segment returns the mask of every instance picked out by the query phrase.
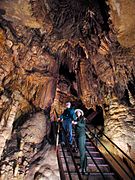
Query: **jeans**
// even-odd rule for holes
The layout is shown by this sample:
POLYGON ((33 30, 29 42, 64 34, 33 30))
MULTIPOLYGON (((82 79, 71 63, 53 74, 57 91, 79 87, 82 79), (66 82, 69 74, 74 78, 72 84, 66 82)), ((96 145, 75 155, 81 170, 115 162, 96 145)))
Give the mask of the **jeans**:
POLYGON ((62 129, 62 142, 65 142, 65 137, 68 133, 68 138, 69 144, 72 144, 72 122, 68 121, 70 120, 67 120, 63 121, 62 125, 65 131, 64 133, 62 129))

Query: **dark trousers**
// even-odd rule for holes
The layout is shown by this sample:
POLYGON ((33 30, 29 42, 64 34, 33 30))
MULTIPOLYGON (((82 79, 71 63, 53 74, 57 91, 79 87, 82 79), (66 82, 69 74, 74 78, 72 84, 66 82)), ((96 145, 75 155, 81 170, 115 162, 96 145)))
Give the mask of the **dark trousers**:
POLYGON ((80 154, 80 166, 82 170, 86 170, 87 166, 87 159, 85 145, 86 137, 87 136, 83 135, 79 137, 77 137, 77 142, 80 154))
POLYGON ((64 133, 62 129, 62 142, 65 142, 65 136, 68 135, 68 140, 71 145, 72 143, 72 123, 71 122, 67 120, 68 121, 63 121, 62 124, 64 131, 64 133))

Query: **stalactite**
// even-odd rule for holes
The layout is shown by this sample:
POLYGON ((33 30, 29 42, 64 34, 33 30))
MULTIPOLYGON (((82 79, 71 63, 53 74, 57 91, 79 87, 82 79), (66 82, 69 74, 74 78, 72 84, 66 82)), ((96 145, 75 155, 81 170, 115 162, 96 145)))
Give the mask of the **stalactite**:
POLYGON ((129 100, 132 106, 135 106, 135 100, 130 91, 128 89, 129 100))

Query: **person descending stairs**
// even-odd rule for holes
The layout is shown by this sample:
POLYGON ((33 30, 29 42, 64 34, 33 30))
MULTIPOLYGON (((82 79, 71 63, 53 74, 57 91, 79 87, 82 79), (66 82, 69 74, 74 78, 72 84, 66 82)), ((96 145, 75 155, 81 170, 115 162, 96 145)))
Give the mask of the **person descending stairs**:
MULTIPOLYGON (((65 135, 65 143, 64 147, 61 143, 59 145, 57 137, 57 145, 56 147, 57 151, 57 155, 60 172, 61 180, 103 180, 101 179, 108 180, 119 180, 123 179, 130 180, 135 178, 132 177, 134 177, 133 173, 129 173, 121 164, 107 149, 102 143, 97 136, 99 134, 94 134, 91 130, 89 126, 89 124, 85 124, 86 122, 90 122, 84 119, 83 115, 84 115, 82 110, 79 109, 75 110, 77 118, 73 123, 76 127, 71 129, 73 129, 72 136, 72 147, 70 144, 69 139, 69 135, 63 128, 63 132, 65 135), (112 159, 116 164, 117 162, 117 168, 114 168, 112 161, 108 161, 108 156, 103 155, 100 151, 97 146, 97 141, 98 143, 99 141, 109 154, 112 159), (118 173, 118 169, 122 172, 124 173, 124 178, 122 174, 118 173)), ((135 162, 127 155, 117 146, 112 142, 115 147, 119 150, 135 165, 135 162)), ((91 113, 91 116, 89 115, 90 120, 94 118, 98 113, 96 111, 95 113, 91 113)), ((105 137, 109 139, 103 132, 102 133, 105 137)), ((61 128, 58 128, 58 135, 59 133, 59 129, 61 128)), ((96 130, 93 131, 96 132, 96 130)))
MULTIPOLYGON (((66 145, 64 146, 61 144, 58 145, 58 150, 57 155, 60 169, 61 179, 72 180, 72 179, 76 180, 95 179, 117 179, 121 179, 119 175, 118 174, 106 160, 105 158, 92 141, 87 132, 85 132, 85 119, 83 116, 84 114, 82 110, 78 109, 75 110, 77 118, 76 121, 73 121, 73 124, 77 124, 75 126, 77 127, 73 128, 73 133, 72 135, 74 140, 73 141, 72 148, 70 145, 68 135, 65 131, 65 141, 66 145), (78 152, 74 151, 74 147, 78 147, 79 151, 78 152)), ((64 133, 64 128, 63 131, 64 133)))

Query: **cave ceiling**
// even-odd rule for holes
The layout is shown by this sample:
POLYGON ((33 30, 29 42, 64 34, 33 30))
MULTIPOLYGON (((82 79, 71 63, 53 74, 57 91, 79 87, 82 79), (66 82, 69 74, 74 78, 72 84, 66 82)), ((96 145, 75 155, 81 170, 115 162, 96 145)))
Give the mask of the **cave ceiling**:
POLYGON ((109 0, 107 2, 103 1, 81 0, 78 1, 74 0, 14 0, 10 1, 6 0, 0 0, 0 51, 1 55, 0 60, 0 91, 2 95, 4 93, 10 96, 14 93, 19 93, 31 107, 32 106, 43 109, 50 107, 53 102, 59 105, 68 100, 75 101, 81 100, 84 105, 88 108, 94 108, 97 104, 102 106, 107 100, 107 96, 114 94, 120 99, 122 99, 129 82, 133 84, 135 72, 135 63, 134 59, 135 49, 135 23, 134 18, 135 14, 134 9, 134 1, 129 1, 119 0, 115 1, 109 0))

